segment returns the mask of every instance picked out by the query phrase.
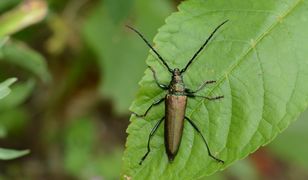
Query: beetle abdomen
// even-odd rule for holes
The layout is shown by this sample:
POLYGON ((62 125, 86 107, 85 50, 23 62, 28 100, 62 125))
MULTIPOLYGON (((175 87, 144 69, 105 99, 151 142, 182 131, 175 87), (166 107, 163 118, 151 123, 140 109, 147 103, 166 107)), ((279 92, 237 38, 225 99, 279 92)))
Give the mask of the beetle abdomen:
POLYGON ((187 101, 187 97, 182 95, 173 95, 167 94, 165 100, 165 113, 166 117, 165 122, 165 133, 164 131, 165 142, 166 152, 168 156, 169 161, 172 161, 176 155, 178 151, 181 141, 183 129, 186 105, 187 101))

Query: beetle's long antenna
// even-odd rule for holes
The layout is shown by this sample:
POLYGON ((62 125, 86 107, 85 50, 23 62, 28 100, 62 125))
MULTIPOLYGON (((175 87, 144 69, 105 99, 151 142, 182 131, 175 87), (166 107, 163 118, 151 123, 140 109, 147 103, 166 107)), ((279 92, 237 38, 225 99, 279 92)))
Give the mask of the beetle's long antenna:
POLYGON ((132 30, 140 36, 143 40, 150 48, 158 57, 161 61, 166 67, 171 74, 173 71, 168 65, 166 62, 160 55, 151 45, 139 31, 128 25, 125 26, 132 30))
POLYGON ((181 71, 181 73, 184 73, 193 61, 204 48, 213 36, 218 29, 227 22, 230 20, 225 20, 225 21, 216 27, 215 29, 210 35, 205 42, 193 56, 187 64, 181 71))

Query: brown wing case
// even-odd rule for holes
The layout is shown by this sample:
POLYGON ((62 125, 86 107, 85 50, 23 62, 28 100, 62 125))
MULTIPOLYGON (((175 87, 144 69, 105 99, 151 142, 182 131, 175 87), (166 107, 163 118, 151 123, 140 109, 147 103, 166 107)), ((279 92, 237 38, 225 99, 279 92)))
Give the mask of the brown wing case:
POLYGON ((176 95, 172 95, 168 94, 167 96, 166 94, 165 107, 165 112, 166 116, 165 123, 165 133, 164 131, 165 142, 166 152, 170 161, 172 161, 176 155, 178 151, 181 141, 182 136, 185 113, 185 111, 187 102, 187 98, 186 96, 176 95))

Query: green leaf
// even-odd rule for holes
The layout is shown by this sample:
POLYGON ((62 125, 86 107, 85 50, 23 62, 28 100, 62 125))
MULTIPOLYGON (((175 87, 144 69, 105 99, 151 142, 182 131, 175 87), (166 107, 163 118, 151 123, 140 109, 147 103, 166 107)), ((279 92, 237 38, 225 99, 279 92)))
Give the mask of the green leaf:
POLYGON ((7 12, 1 16, 0 17, 0 38, 6 36, 8 36, 24 28, 36 23, 40 21, 46 16, 47 12, 47 6, 45 2, 43 1, 25 1, 15 8, 7 12))
POLYGON ((0 12, 1 12, 6 9, 17 5, 20 1, 21 0, 1 0, 0 3, 0 12))
POLYGON ((84 169, 88 169, 89 164, 84 162, 90 162, 90 157, 94 148, 95 136, 95 126, 91 120, 90 118, 82 118, 80 119, 75 119, 75 121, 71 123, 67 129, 66 130, 65 145, 66 153, 64 161, 64 166, 67 172, 71 174, 75 174, 82 175, 84 169))
POLYGON ((104 2, 106 5, 106 9, 108 12, 108 13, 114 22, 117 23, 121 22, 123 19, 127 18, 127 17, 129 14, 133 4, 134 4, 133 0, 105 0, 104 2))
MULTIPOLYGON (((14 159, 20 157, 29 153, 29 150, 25 150, 21 151, 5 149, 4 148, 0 148, 0 160, 7 160, 14 159)), ((12 84, 18 79, 15 78, 11 78, 1 83, 0 84, 0 100, 9 94, 11 91, 9 87, 12 84)), ((5 128, 0 123, 0 138, 4 137, 6 134, 7 133, 5 128)), ((0 118, 0 119, 4 120, 1 118, 0 118)), ((2 121, 1 123, 3 123, 2 121)))
MULTIPOLYGON (((184 80, 188 88, 195 89, 205 80, 217 80, 216 84, 208 86, 199 94, 212 97, 224 94, 224 99, 217 101, 209 101, 198 98, 188 100, 186 116, 191 118, 197 125, 205 136, 212 152, 215 156, 225 161, 225 165, 218 163, 209 157, 201 138, 189 123, 185 122, 181 145, 178 153, 173 163, 168 162, 164 147, 163 126, 159 128, 152 140, 151 145, 152 151, 142 165, 137 165, 141 158, 146 152, 147 138, 154 125, 164 114, 163 105, 153 108, 145 119, 132 116, 130 127, 126 130, 129 134, 126 145, 126 151, 124 157, 124 169, 123 176, 141 179, 197 179, 223 169, 240 159, 244 158, 260 147, 270 142, 305 110, 308 104, 308 69, 307 52, 308 46, 306 29, 308 28, 308 1, 296 0, 284 0, 280 1, 272 0, 249 1, 233 0, 228 1, 206 0, 192 0, 183 2, 179 7, 179 12, 173 14, 166 20, 166 24, 160 30, 154 41, 158 51, 167 61, 172 68, 178 67, 183 68, 187 62, 197 50, 217 25, 227 19, 230 21, 222 27, 184 75, 184 80)), ((130 109, 141 115, 152 103, 166 94, 155 85, 151 71, 147 70, 145 75, 140 83, 141 87, 137 96, 130 109)), ((155 68, 160 81, 166 84, 170 81, 170 75, 167 71, 158 61, 155 56, 151 55, 146 62, 155 68)))
MULTIPOLYGON (((1 83, 0 84, 0 101, 1 99, 0 107, 3 103, 3 98, 7 97, 8 93, 9 95, 11 91, 12 90, 8 87, 12 84, 18 79, 16 78, 11 78, 1 83)), ((7 135, 7 131, 4 127, 2 123, 0 125, 0 138, 2 138, 6 136, 7 135)))
POLYGON ((29 97, 33 90, 35 86, 35 80, 33 79, 29 79, 28 81, 24 82, 20 82, 13 86, 11 95, 6 97, 1 100, 0 107, 0 112, 3 111, 5 111, 14 108, 18 106, 22 103, 29 97))
POLYGON ((308 144, 302 142, 306 142, 305 141, 308 136, 307 126, 308 128, 308 111, 306 111, 306 112, 302 114, 298 121, 288 128, 285 132, 269 145, 270 150, 276 154, 277 156, 286 161, 291 162, 291 164, 300 165, 305 168, 307 169, 308 167, 308 158, 305 154, 308 150, 308 144))
MULTIPOLYGON (((171 11, 171 3, 164 0, 147 1, 141 0, 136 0, 130 9, 129 16, 134 16, 134 24, 128 23, 128 19, 124 19, 119 24, 118 20, 120 17, 114 17, 106 12, 112 11, 112 9, 107 10, 104 2, 95 8, 85 23, 84 34, 86 41, 94 51, 98 57, 98 61, 101 74, 100 92, 106 97, 112 99, 118 112, 127 113, 127 110, 137 91, 136 83, 137 83, 142 75, 143 71, 146 66, 144 60, 147 55, 146 46, 133 34, 125 26, 125 24, 130 24, 143 30, 147 37, 152 37, 156 32, 158 27, 163 24, 165 18, 171 11)), ((107 3, 108 7, 111 6, 109 0, 107 3)), ((122 11, 127 11, 127 9, 122 11)))
POLYGON ((8 62, 16 65, 32 73, 42 80, 43 82, 48 83, 51 79, 50 73, 49 73, 45 58, 40 54, 23 43, 18 41, 12 41, 5 43, 5 44, 0 50, 0 60, 8 62))
POLYGON ((81 179, 90 179, 93 177, 97 177, 101 179, 119 179, 120 170, 121 164, 122 150, 113 147, 111 153, 105 153, 103 149, 106 149, 99 146, 101 139, 95 137, 98 137, 97 130, 97 126, 94 122, 92 118, 79 118, 73 120, 68 126, 65 130, 65 150, 64 167, 67 172, 72 175, 81 179), (84 163, 86 162, 92 162, 90 163, 84 163))
POLYGON ((8 95, 11 91, 12 90, 8 87, 16 81, 18 80, 15 78, 11 78, 9 79, 8 79, 5 81, 1 83, 0 84, 0 99, 2 99, 8 95))
POLYGON ((6 137, 7 135, 7 131, 1 123, 0 125, 0 139, 6 137))
POLYGON ((25 155, 29 153, 31 151, 27 150, 12 150, 8 149, 0 148, 0 160, 9 160, 17 158, 25 155))
MULTIPOLYGON (((211 180, 212 180, 212 176, 218 175, 219 174, 223 174, 238 180, 247 180, 247 179, 251 180, 255 180, 260 179, 258 172, 258 170, 253 163, 253 161, 251 161, 248 159, 243 159, 245 160, 241 160, 235 163, 229 168, 222 172, 219 172, 211 176, 210 177, 211 180)), ((204 180, 206 180, 209 178, 205 176, 204 180)), ((223 178, 226 179, 228 178, 223 178)))
MULTIPOLYGON (((31 116, 29 112, 28 112, 26 108, 18 107, 14 107, 16 108, 6 109, 5 110, 0 112, 0 127, 2 127, 4 131, 4 136, 11 137, 17 136, 21 134, 25 131, 27 123, 29 123, 31 116)), ((9 97, 13 96, 13 94, 9 94, 11 95, 7 97, 9 97)))

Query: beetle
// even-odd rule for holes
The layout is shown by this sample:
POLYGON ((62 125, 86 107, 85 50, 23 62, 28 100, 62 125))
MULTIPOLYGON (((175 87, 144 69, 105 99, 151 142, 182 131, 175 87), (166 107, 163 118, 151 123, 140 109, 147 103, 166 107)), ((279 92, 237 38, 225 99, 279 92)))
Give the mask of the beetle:
POLYGON ((164 137, 165 147, 166 153, 170 162, 172 162, 177 154, 180 145, 183 132, 184 120, 188 121, 201 137, 207 149, 208 155, 215 160, 220 163, 224 163, 224 161, 216 157, 212 154, 208 144, 205 138, 200 130, 196 124, 189 118, 185 114, 188 96, 192 98, 199 97, 204 98, 208 100, 217 100, 222 98, 225 96, 209 97, 198 95, 196 93, 203 89, 206 85, 211 84, 217 82, 213 80, 204 82, 195 90, 193 90, 186 88, 183 79, 183 75, 193 62, 201 51, 205 48, 208 43, 221 26, 222 27, 229 20, 225 20, 214 29, 210 35, 188 62, 184 68, 182 69, 177 68, 171 69, 167 63, 162 57, 151 45, 140 32, 132 27, 127 25, 127 27, 139 35, 141 39, 145 42, 150 49, 156 54, 158 58, 172 75, 169 85, 161 84, 158 80, 155 70, 150 66, 149 67, 153 74, 155 82, 159 87, 167 92, 165 97, 155 102, 146 110, 144 114, 140 115, 133 113, 138 117, 145 117, 148 113, 152 107, 158 105, 164 101, 165 101, 165 116, 158 121, 153 128, 150 133, 148 138, 147 147, 147 151, 139 163, 141 165, 151 151, 150 144, 151 139, 154 135, 163 120, 165 120, 164 127, 164 137))

